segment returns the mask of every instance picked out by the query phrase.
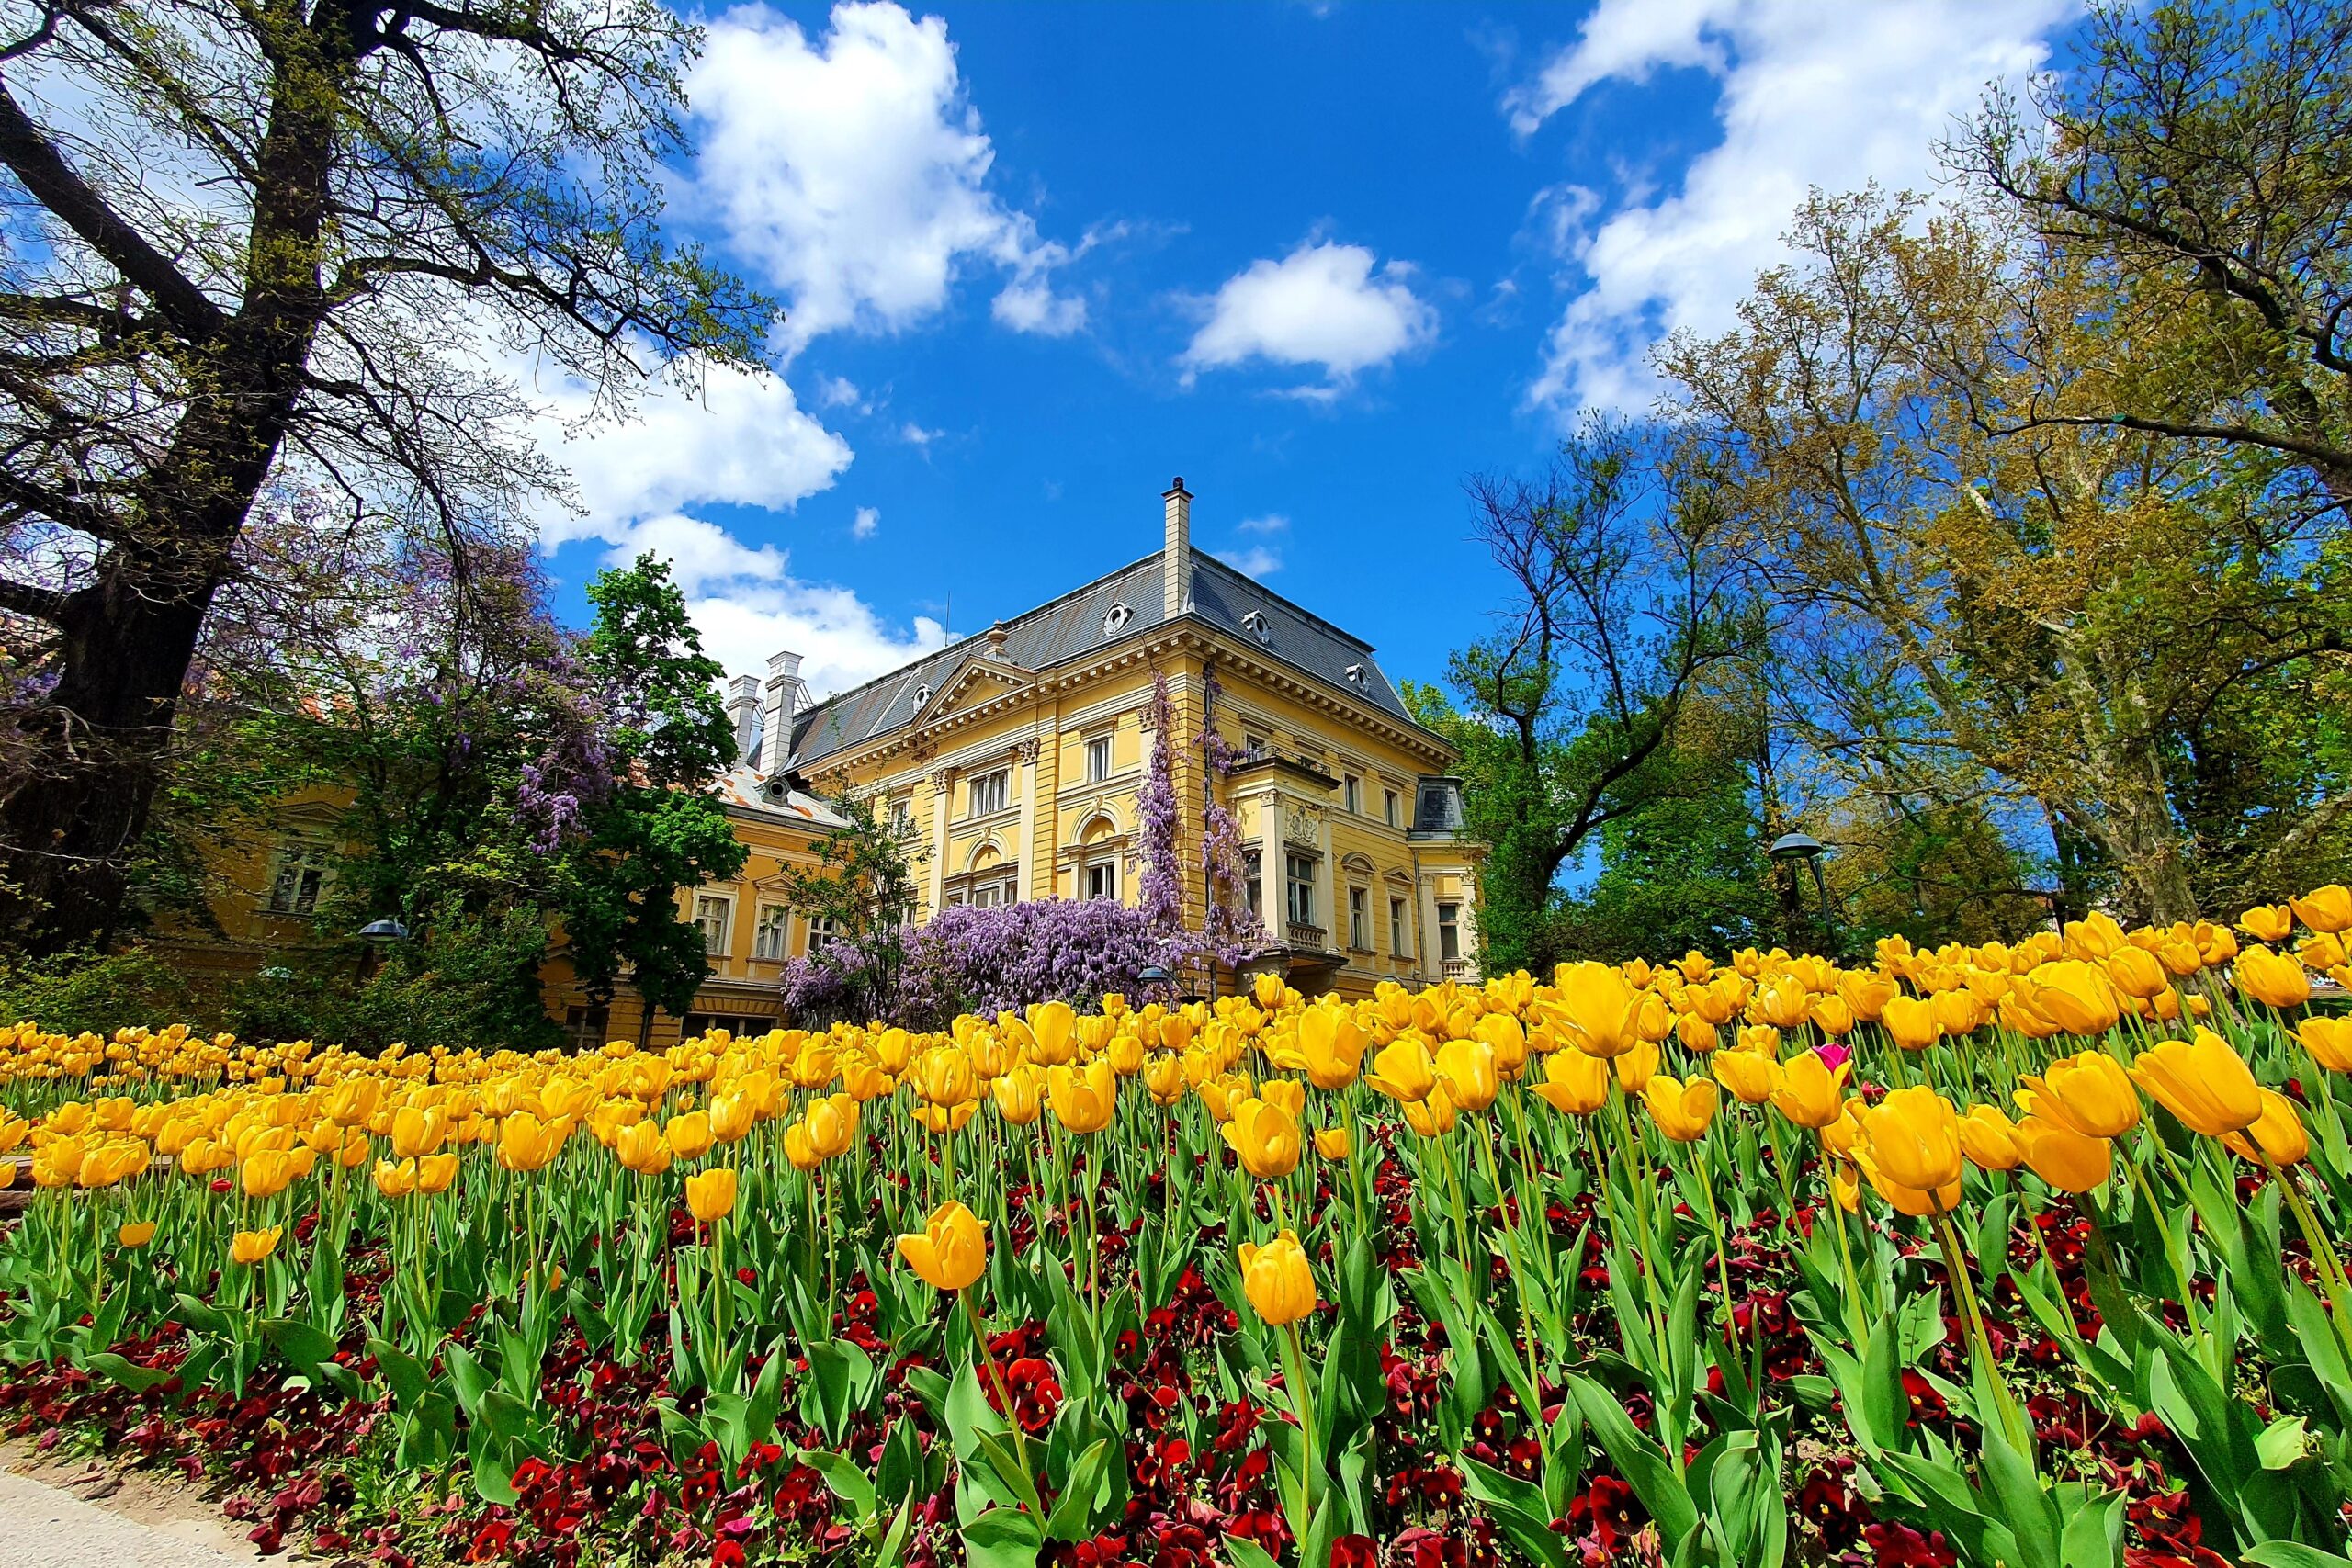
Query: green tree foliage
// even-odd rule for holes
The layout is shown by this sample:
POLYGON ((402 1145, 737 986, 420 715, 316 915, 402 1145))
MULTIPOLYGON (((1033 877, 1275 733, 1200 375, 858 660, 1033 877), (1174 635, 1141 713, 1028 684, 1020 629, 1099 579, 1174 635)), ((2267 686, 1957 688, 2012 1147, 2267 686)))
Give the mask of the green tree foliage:
POLYGON ((871 795, 846 791, 826 802, 846 825, 817 841, 815 866, 785 865, 778 875, 784 900, 855 956, 845 967, 851 997, 842 1016, 874 1017, 883 998, 896 997, 906 961, 906 933, 921 900, 916 876, 927 852, 914 826, 871 795))
POLYGON ((710 973, 701 933, 674 906, 678 890, 737 876, 747 856, 715 794, 715 780, 733 763, 736 739, 718 690, 724 668, 706 655, 667 567, 648 554, 628 569, 607 570, 588 590, 597 617, 579 653, 581 666, 606 708, 607 728, 599 739, 613 775, 607 788, 580 804, 581 832, 569 841, 559 907, 574 970, 592 997, 607 999, 626 969, 647 1005, 640 1034, 649 1030, 653 1008, 682 1014, 710 973))

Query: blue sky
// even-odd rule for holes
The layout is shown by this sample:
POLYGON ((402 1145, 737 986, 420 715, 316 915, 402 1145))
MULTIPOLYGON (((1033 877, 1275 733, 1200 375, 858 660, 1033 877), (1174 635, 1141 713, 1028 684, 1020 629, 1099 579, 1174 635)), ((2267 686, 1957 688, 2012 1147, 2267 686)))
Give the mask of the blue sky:
POLYGON ((801 652, 820 690, 854 683, 937 643, 946 620, 966 635, 1158 547, 1160 491, 1179 472, 1195 493, 1194 539, 1374 644, 1393 678, 1437 679, 1448 650, 1478 635, 1502 590, 1468 531, 1460 481, 1472 471, 1534 466, 1586 405, 1639 410, 1652 395, 1644 355, 1664 330, 1721 328, 1808 186, 1927 185, 1934 140, 1987 85, 2044 66, 2073 10, 2064 0, 1605 0, 1596 7, 1339 3, 1321 5, 765 5, 704 13, 709 44, 691 80, 696 153, 672 192, 674 223, 791 308, 765 381, 728 375, 649 400, 636 422, 559 436, 579 389, 537 382, 550 412, 543 436, 572 469, 585 512, 541 518, 568 607, 601 563, 649 547, 674 559, 711 649, 740 672, 780 647, 801 652))

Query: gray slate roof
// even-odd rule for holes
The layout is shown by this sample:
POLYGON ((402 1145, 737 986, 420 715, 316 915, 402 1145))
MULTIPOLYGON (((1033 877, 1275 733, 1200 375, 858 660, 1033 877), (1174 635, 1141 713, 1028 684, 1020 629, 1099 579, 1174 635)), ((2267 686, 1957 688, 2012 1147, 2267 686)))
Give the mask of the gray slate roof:
MULTIPOLYGON (((1205 552, 1193 549, 1192 616, 1261 647, 1267 655, 1345 693, 1358 695, 1396 718, 1411 722, 1369 645, 1283 598, 1205 552), (1265 637, 1243 623, 1253 613, 1263 618, 1265 637), (1351 666, 1360 667, 1360 682, 1348 674, 1351 666)), ((1037 672, 1148 633, 1162 624, 1161 552, 1155 553, 1004 623, 1003 660, 1037 672), (1106 631, 1106 617, 1119 602, 1131 612, 1116 631, 1106 631)), ((802 769, 907 726, 930 695, 953 680, 967 661, 989 653, 986 637, 966 637, 887 675, 817 703, 796 718, 790 766, 802 769)))

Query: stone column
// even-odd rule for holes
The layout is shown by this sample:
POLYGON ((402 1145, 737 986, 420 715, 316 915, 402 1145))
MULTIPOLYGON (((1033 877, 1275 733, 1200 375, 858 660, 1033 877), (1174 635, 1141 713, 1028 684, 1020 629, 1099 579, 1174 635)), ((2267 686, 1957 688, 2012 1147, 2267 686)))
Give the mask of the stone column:
POLYGON ((1054 816, 1044 817, 1048 825, 1045 841, 1041 841, 1039 832, 1041 815, 1039 756, 1042 745, 1034 735, 1017 746, 1022 801, 1018 874, 1012 891, 1014 900, 1026 901, 1034 882, 1039 857, 1051 861, 1054 816))
POLYGON ((928 904, 922 914, 924 918, 936 914, 943 906, 945 866, 949 844, 949 824, 952 813, 952 795, 956 770, 943 767, 932 773, 930 779, 933 794, 933 825, 930 836, 930 863, 928 882, 928 904))

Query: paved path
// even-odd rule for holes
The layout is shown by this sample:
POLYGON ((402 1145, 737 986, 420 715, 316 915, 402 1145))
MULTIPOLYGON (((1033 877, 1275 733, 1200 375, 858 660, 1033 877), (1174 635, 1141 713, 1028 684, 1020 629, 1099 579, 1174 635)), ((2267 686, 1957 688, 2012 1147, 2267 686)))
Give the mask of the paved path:
POLYGON ((63 1490, 11 1472, 0 1472, 0 1568, 253 1568, 254 1557, 234 1555, 166 1526, 145 1524, 83 1500, 63 1490))

